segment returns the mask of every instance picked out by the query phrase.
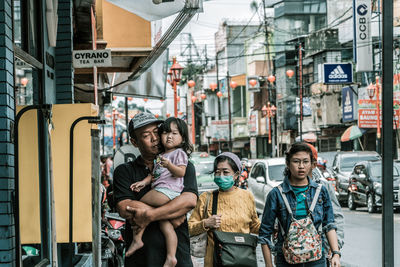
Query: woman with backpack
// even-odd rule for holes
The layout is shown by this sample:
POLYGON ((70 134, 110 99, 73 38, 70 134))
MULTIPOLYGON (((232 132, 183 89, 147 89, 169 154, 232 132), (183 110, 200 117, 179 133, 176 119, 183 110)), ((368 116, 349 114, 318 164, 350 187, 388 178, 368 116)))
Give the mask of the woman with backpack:
POLYGON ((340 251, 339 251, 333 212, 331 201, 327 189, 323 186, 318 184, 308 177, 312 167, 313 160, 312 151, 308 145, 304 143, 294 143, 286 154, 286 162, 285 177, 283 183, 274 189, 268 194, 259 233, 259 241, 262 245, 263 256, 267 267, 273 267, 272 260, 271 251, 276 251, 276 267, 294 266, 317 267, 325 267, 326 265, 324 254, 329 253, 323 249, 322 231, 326 234, 332 254, 331 262, 331 266, 336 267, 340 267, 340 251), (271 238, 274 233, 274 227, 277 221, 278 227, 278 236, 276 244, 272 243, 271 238))

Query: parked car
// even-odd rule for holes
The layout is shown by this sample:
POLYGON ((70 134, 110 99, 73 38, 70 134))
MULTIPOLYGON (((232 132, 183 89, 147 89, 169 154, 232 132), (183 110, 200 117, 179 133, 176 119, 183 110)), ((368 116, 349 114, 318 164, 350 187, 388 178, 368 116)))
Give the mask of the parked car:
MULTIPOLYGON (((357 163, 354 167, 349 179, 349 186, 348 205, 349 209, 354 210, 359 206, 367 207, 369 213, 373 213, 377 211, 377 208, 382 206, 382 160, 376 160, 374 161, 364 161, 357 163)), ((399 196, 400 168, 400 163, 395 162, 393 168, 393 205, 396 209, 400 209, 399 196)))
POLYGON ((334 158, 332 166, 332 170, 334 171, 336 182, 336 187, 338 194, 338 200, 341 204, 346 205, 347 203, 348 197, 349 177, 355 164, 361 161, 376 160, 381 159, 378 153, 373 151, 358 151, 356 152, 337 152, 334 158))
POLYGON ((286 166, 285 163, 285 158, 277 158, 261 159, 253 161, 253 166, 248 177, 248 188, 253 194, 255 199, 256 209, 258 214, 262 214, 268 193, 272 190, 272 188, 278 185, 282 182, 284 177, 283 173, 286 166))
POLYGON ((215 157, 205 152, 194 152, 191 154, 190 161, 194 164, 196 171, 196 176, 199 194, 200 194, 206 191, 217 189, 218 187, 214 182, 212 173, 215 157))

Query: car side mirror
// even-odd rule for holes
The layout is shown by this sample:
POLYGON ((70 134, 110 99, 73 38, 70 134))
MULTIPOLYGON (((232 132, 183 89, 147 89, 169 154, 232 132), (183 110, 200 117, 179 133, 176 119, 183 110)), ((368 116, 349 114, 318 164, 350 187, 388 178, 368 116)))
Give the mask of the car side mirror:
POLYGON ((358 178, 361 180, 365 180, 366 179, 366 175, 362 173, 358 175, 358 178))
POLYGON ((256 178, 257 183, 265 183, 264 177, 260 176, 256 178))

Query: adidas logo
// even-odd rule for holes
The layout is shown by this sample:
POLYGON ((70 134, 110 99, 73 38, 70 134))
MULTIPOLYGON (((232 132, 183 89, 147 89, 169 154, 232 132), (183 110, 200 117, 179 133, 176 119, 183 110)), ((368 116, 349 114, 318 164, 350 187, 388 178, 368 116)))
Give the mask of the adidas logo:
POLYGON ((340 65, 338 65, 329 75, 328 77, 331 79, 347 79, 348 75, 344 73, 344 72, 340 65))

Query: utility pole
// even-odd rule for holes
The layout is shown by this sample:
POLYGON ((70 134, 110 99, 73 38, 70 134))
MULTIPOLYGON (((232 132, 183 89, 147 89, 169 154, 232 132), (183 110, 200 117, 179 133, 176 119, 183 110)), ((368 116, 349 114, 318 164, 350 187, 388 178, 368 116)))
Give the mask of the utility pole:
MULTIPOLYGON (((217 85, 217 89, 218 93, 220 90, 219 77, 219 73, 218 56, 218 52, 216 52, 216 73, 217 85)), ((221 110, 220 99, 219 97, 217 102, 218 104, 218 119, 221 120, 221 110)))
POLYGON ((299 131, 300 141, 303 141, 302 136, 302 129, 303 111, 303 94, 302 85, 303 87, 302 80, 303 76, 302 61, 302 45, 300 41, 299 44, 299 85, 299 98, 300 106, 299 127, 299 131))
POLYGON ((231 111, 231 105, 230 88, 230 80, 229 71, 227 71, 227 75, 226 79, 227 81, 228 99, 228 114, 229 132, 229 151, 232 151, 232 136, 231 130, 232 126, 231 111))
MULTIPOLYGON (((270 74, 275 76, 273 65, 271 58, 269 47, 269 33, 267 17, 266 12, 266 5, 265 0, 262 1, 263 5, 263 17, 264 23, 265 45, 265 49, 267 55, 268 65, 268 70, 270 74)), ((276 94, 272 94, 272 90, 274 90, 272 83, 267 85, 267 103, 271 102, 277 106, 276 99, 272 99, 271 96, 276 96, 276 94)), ((276 152, 275 148, 276 144, 275 142, 275 138, 272 138, 272 142, 271 147, 272 156, 276 156, 276 152)), ((275 122, 269 127, 273 127, 273 125, 276 125, 277 115, 272 120, 272 122, 275 122)), ((273 133, 277 134, 276 130, 275 130, 271 133, 273 133)), ((271 118, 268 119, 271 120, 271 118)))
POLYGON ((394 227, 393 204, 393 118, 393 0, 385 0, 383 7, 383 22, 382 26, 383 32, 383 72, 382 70, 383 77, 382 104, 383 110, 382 111, 383 118, 382 123, 383 135, 382 139, 383 143, 382 178, 382 190, 383 194, 382 205, 382 262, 382 267, 389 267, 394 266, 394 227))

